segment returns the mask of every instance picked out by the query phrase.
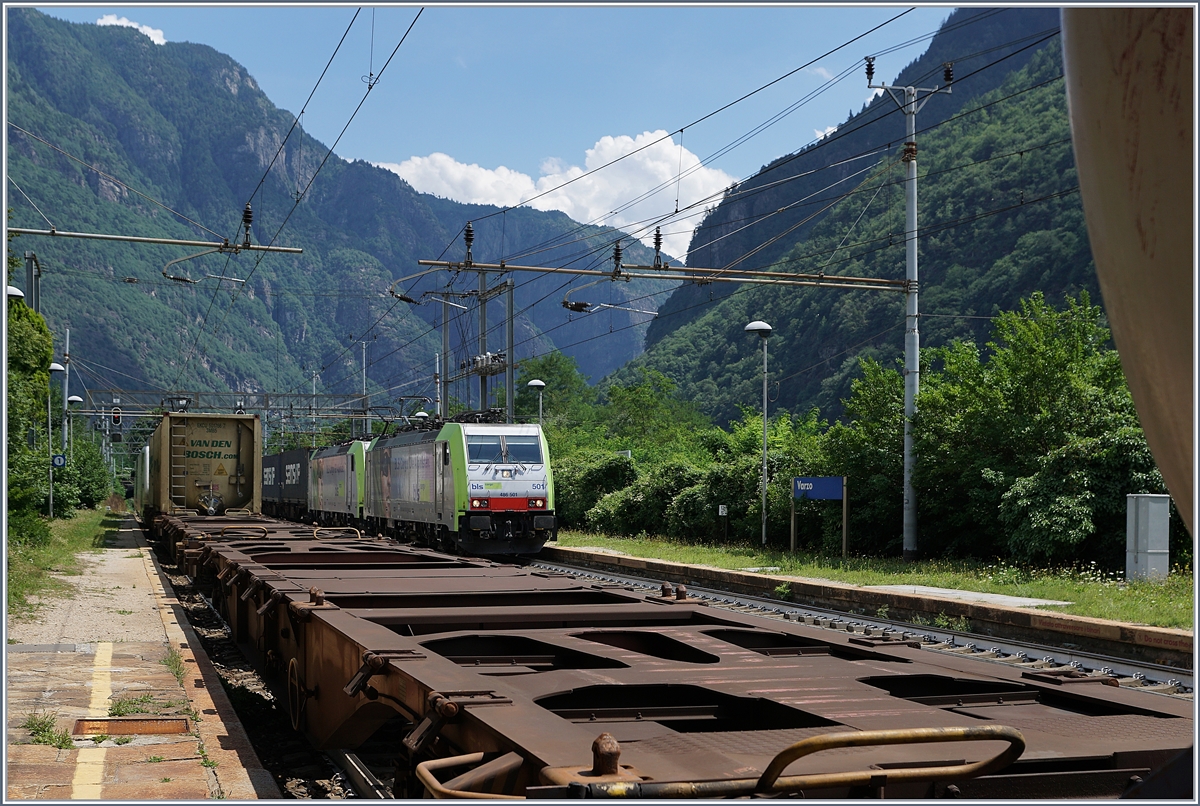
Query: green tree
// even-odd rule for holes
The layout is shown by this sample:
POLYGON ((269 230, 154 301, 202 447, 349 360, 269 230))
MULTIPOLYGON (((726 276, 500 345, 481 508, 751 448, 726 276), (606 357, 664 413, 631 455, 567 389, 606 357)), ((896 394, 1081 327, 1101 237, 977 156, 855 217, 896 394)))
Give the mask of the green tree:
POLYGON ((856 550, 868 554, 899 554, 902 547, 903 427, 903 379, 899 372, 887 369, 869 357, 861 362, 863 376, 851 382, 851 398, 843 402, 849 419, 848 423, 835 423, 825 434, 823 442, 827 475, 843 475, 848 477, 850 525, 856 550))
POLYGON ((943 370, 924 379, 914 431, 918 462, 915 474, 923 548, 960 554, 1001 555, 1027 561, 1064 562, 1085 557, 1118 566, 1123 548, 1125 494, 1166 492, 1145 440, 1101 312, 1084 292, 1057 311, 1038 292, 1020 302, 1020 309, 998 315, 986 355, 967 342, 931 351, 943 370))

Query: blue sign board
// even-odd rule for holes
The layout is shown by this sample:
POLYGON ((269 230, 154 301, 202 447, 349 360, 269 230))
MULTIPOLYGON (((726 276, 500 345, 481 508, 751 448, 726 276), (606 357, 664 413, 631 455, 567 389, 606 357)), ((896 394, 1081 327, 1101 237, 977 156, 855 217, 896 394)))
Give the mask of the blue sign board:
POLYGON ((61 468, 65 466, 66 462, 66 456, 62 454, 56 454, 52 456, 52 463, 53 467, 57 468, 61 468))
POLYGON ((815 500, 843 500, 844 477, 794 477, 793 482, 793 499, 798 500, 804 499, 815 500))

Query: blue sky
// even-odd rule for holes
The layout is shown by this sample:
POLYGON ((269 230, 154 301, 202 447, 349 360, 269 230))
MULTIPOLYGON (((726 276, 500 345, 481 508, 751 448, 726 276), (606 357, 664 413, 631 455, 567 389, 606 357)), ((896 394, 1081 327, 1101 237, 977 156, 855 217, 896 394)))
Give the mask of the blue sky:
MULTIPOLYGON (((910 7, 822 6, 708 7, 678 5, 665 7, 427 6, 335 150, 342 158, 367 160, 394 169, 420 190, 463 201, 514 205, 644 144, 656 143, 639 154, 533 202, 540 209, 561 209, 576 219, 621 225, 679 207, 698 203, 778 157, 801 148, 860 108, 868 96, 860 59, 918 38, 914 45, 879 57, 878 75, 888 81, 922 52, 951 7, 917 7, 878 30, 724 111, 692 126, 693 122, 906 11, 910 7), (821 91, 787 116, 713 160, 709 158, 810 94, 821 91), (663 190, 632 208, 611 213, 658 184, 663 190), (830 86, 827 81, 847 69, 853 73, 830 86)), ((69 22, 135 24, 156 41, 208 44, 243 64, 276 106, 299 113, 356 12, 357 6, 95 6, 42 6, 40 10, 69 22)), ((420 8, 412 5, 362 9, 302 119, 307 133, 332 145, 366 90, 365 76, 379 73, 420 8)), ((694 221, 680 220, 666 229, 668 253, 682 254, 694 221)))

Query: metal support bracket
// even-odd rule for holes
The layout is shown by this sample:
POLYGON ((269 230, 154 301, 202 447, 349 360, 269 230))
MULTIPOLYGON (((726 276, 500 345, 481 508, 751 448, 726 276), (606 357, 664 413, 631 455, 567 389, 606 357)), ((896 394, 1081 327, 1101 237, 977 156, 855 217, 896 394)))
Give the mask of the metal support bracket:
POLYGON ((369 679, 377 674, 385 672, 387 663, 392 660, 421 660, 427 658, 424 654, 412 649, 393 649, 389 650, 368 650, 363 653, 363 663, 359 670, 350 680, 343 689, 348 696, 354 697, 361 693, 367 688, 369 679))

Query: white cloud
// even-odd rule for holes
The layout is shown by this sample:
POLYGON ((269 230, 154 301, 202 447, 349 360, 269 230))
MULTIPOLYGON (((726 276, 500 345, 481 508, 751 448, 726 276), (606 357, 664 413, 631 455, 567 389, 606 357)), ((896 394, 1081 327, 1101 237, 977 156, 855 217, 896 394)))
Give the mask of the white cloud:
POLYGON ((118 17, 114 14, 106 14, 97 20, 96 24, 102 26, 118 26, 134 28, 149 38, 157 45, 164 45, 166 41, 163 31, 132 21, 125 17, 118 17))
POLYGON ((837 130, 838 126, 830 126, 822 130, 818 129, 814 129, 814 134, 817 140, 823 139, 824 138, 837 130))
POLYGON ((686 219, 673 219, 663 225, 664 251, 681 258, 691 238, 691 231, 706 207, 712 207, 735 178, 720 170, 701 166, 697 156, 676 144, 664 130, 632 136, 604 136, 585 152, 582 168, 559 158, 544 159, 538 179, 502 166, 494 169, 460 163, 444 153, 435 153, 425 157, 413 157, 401 163, 377 163, 381 167, 394 171, 418 190, 463 202, 508 206, 527 202, 537 210, 560 210, 578 222, 604 224, 634 231, 647 246, 653 245, 653 228, 643 231, 644 222, 675 212, 677 192, 679 210, 698 202, 697 210, 686 219), (588 173, 625 155, 630 156, 600 171, 588 173), (642 195, 657 189, 655 193, 641 200, 642 195), (680 168, 684 176, 676 184, 680 168))
POLYGON ((884 90, 882 89, 874 89, 871 94, 867 96, 864 102, 865 104, 869 104, 877 97, 883 94, 884 90))
POLYGON ((828 81, 831 81, 836 77, 825 68, 817 66, 809 69, 809 71, 828 81))

